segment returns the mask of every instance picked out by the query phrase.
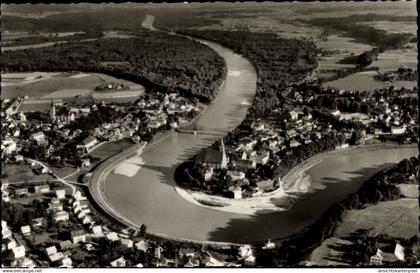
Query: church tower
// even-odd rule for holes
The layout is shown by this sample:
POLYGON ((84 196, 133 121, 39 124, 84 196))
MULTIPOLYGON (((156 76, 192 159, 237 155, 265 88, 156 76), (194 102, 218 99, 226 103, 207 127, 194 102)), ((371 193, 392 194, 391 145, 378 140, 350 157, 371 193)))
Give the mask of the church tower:
POLYGON ((223 138, 221 138, 220 145, 220 151, 222 152, 221 167, 222 169, 226 169, 227 167, 228 160, 227 159, 225 148, 223 140, 223 138))
POLYGON ((54 122, 56 118, 56 114, 55 103, 54 105, 53 100, 51 100, 51 104, 50 111, 49 110, 50 119, 54 122))

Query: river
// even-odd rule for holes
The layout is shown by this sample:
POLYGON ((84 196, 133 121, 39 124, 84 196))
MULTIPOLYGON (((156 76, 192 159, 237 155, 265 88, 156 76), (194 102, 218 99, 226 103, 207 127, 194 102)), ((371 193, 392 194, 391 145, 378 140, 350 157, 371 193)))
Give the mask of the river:
POLYGON ((294 234, 317 219, 333 204, 359 189, 361 185, 367 178, 386 166, 407 157, 417 156, 417 148, 386 149, 382 150, 352 151, 346 152, 345 156, 329 155, 306 171, 306 179, 310 180, 310 189, 289 211, 258 211, 253 215, 235 214, 195 205, 179 196, 174 187, 173 175, 176 166, 193 156, 202 148, 209 145, 227 133, 227 129, 236 127, 246 115, 247 108, 255 94, 257 77, 255 69, 246 59, 215 43, 206 43, 226 60, 228 71, 224 85, 217 98, 197 120, 198 126, 213 130, 213 133, 197 134, 177 134, 164 140, 160 144, 138 156, 125 161, 125 166, 137 170, 132 176, 123 175, 112 172, 106 177, 103 196, 115 211, 121 216, 138 225, 145 224, 150 231, 184 239, 237 242, 251 242, 284 237, 294 234))

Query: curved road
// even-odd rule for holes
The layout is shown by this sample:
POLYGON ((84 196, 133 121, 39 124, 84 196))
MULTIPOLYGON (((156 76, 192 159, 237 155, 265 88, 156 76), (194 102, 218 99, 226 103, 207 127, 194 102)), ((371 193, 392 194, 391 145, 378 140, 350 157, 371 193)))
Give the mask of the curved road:
POLYGON ((198 135, 188 134, 175 134, 165 139, 151 149, 145 149, 141 155, 134 152, 126 154, 128 159, 103 167, 106 171, 91 183, 90 188, 95 199, 110 215, 127 224, 134 226, 146 225, 150 231, 173 237, 205 241, 248 242, 264 240, 268 238, 276 239, 294 234, 317 219, 332 205, 358 189, 366 178, 378 171, 378 169, 390 163, 397 162, 405 157, 416 155, 417 148, 402 148, 397 154, 393 148, 378 151, 350 152, 341 158, 327 158, 307 171, 311 184, 309 193, 298 201, 291 210, 282 212, 260 211, 252 215, 229 213, 195 205, 184 199, 175 191, 173 177, 176 166, 195 155, 202 148, 208 146, 238 125, 243 120, 256 92, 257 73, 248 60, 213 42, 205 43, 225 59, 228 70, 224 85, 217 98, 200 116, 197 121, 198 127, 213 128, 213 132, 198 135), (113 171, 122 161, 123 167, 138 169, 133 177, 118 174, 113 171))

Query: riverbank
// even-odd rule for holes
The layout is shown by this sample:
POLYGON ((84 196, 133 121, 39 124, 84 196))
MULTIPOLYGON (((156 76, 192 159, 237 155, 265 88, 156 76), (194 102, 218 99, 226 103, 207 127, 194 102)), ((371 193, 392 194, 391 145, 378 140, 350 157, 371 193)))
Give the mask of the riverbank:
POLYGON ((195 205, 221 211, 249 215, 253 215, 259 211, 263 210, 267 212, 280 211, 284 211, 290 209, 299 198, 301 196, 308 192, 311 186, 311 180, 306 172, 319 163, 329 158, 333 160, 355 151, 360 153, 383 149, 394 149, 404 147, 410 148, 416 146, 415 144, 409 145, 383 144, 368 144, 370 145, 354 146, 346 149, 329 151, 314 156, 304 161, 290 170, 286 176, 282 179, 283 187, 256 197, 252 197, 241 199, 235 199, 219 196, 207 194, 203 192, 184 188, 178 185, 178 183, 174 186, 177 193, 185 200, 195 205))
POLYGON ((417 147, 417 144, 411 144, 403 145, 382 143, 380 144, 369 144, 357 146, 351 146, 350 148, 339 150, 334 150, 315 155, 299 164, 295 167, 290 170, 282 179, 283 187, 286 192, 306 192, 308 185, 305 181, 305 172, 313 166, 320 162, 328 157, 333 157, 333 159, 336 159, 351 152, 356 151, 361 153, 370 151, 374 150, 389 149, 393 149, 405 147, 408 148, 413 148, 417 147))

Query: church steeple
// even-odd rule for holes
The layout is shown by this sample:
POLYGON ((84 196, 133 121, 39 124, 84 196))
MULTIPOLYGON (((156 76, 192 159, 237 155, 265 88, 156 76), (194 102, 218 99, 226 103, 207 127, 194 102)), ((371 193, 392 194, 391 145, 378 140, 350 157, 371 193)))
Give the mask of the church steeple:
POLYGON ((221 167, 222 169, 226 169, 227 167, 228 160, 227 159, 225 148, 223 140, 223 138, 221 138, 220 145, 220 150, 222 153, 221 167))
POLYGON ((56 114, 55 103, 54 105, 53 100, 51 100, 51 104, 49 113, 50 117, 50 119, 54 122, 56 118, 56 114))

